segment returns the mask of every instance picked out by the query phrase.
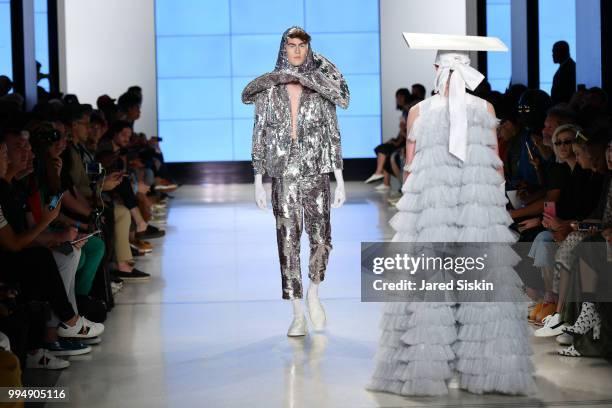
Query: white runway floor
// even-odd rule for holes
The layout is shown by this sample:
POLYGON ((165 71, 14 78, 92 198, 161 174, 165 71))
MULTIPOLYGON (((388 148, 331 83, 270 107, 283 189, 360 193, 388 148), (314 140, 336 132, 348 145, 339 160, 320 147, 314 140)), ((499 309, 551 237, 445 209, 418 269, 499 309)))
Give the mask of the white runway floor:
MULTIPOLYGON (((332 251, 326 279, 319 290, 328 314, 328 329, 322 333, 312 333, 304 339, 288 339, 285 334, 291 319, 291 304, 280 299, 281 293, 274 221, 271 210, 263 213, 252 201, 252 185, 185 186, 176 192, 169 213, 166 238, 151 241, 158 246, 153 254, 139 260, 138 268, 153 274, 150 283, 127 283, 116 299, 117 305, 109 315, 103 340, 90 355, 71 358, 72 366, 61 373, 57 385, 70 387, 71 404, 47 404, 60 407, 226 407, 230 408, 273 407, 451 407, 612 406, 612 366, 605 360, 557 356, 555 339, 533 339, 539 393, 532 398, 473 395, 454 389, 444 398, 408 398, 369 392, 364 389, 373 368, 373 356, 377 346, 380 304, 360 303, 360 242, 390 239, 392 232, 387 222, 394 212, 386 205, 386 196, 361 183, 347 183, 348 200, 344 207, 332 210, 332 251)), ((303 275, 307 284, 307 240, 304 234, 302 255, 303 275)))

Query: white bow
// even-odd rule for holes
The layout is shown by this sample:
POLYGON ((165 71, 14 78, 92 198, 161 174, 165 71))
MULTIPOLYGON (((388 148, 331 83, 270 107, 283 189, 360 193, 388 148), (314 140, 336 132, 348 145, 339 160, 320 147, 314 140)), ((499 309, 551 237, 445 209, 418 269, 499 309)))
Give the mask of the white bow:
POLYGON ((482 81, 485 77, 479 72, 470 66, 470 60, 467 53, 454 51, 438 51, 436 59, 436 64, 438 68, 435 81, 435 88, 438 93, 443 96, 450 76, 450 81, 448 94, 450 123, 449 152, 464 162, 467 155, 467 131, 468 127, 467 118, 466 87, 473 91, 482 81))

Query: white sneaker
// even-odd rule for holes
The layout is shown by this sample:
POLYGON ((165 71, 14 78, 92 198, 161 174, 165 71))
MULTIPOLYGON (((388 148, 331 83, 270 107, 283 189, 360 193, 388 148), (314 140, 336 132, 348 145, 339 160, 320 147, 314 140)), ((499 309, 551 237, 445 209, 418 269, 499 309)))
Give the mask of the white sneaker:
POLYGON ((165 192, 165 191, 174 190, 178 188, 178 185, 174 184, 171 184, 167 185, 156 185, 155 188, 156 191, 165 192))
POLYGON ((384 184, 380 184, 374 188, 376 191, 385 192, 389 190, 390 188, 391 187, 384 184))
POLYGON ((543 325, 544 326, 534 332, 535 337, 551 337, 558 336, 563 333, 562 329, 567 325, 561 320, 561 315, 558 313, 554 313, 554 314, 547 316, 542 320, 543 325))
POLYGON ((312 323, 315 330, 319 331, 324 329, 326 324, 326 315, 324 309, 320 300, 318 296, 309 296, 309 293, 307 293, 307 301, 310 319, 312 323))
POLYGON ((85 317, 83 317, 83 318, 88 325, 94 327, 95 329, 95 330, 99 331, 99 334, 101 334, 104 332, 105 328, 104 324, 90 321, 85 317))
POLYGON ((66 368, 70 366, 70 362, 66 360, 57 357, 47 350, 41 347, 35 354, 27 354, 26 361, 26 368, 38 368, 54 370, 66 368))
POLYGON ((111 282, 110 287, 111 285, 111 290, 113 295, 116 295, 119 291, 123 289, 123 282, 119 283, 113 282, 111 282))
POLYGON ((561 345, 568 346, 573 344, 573 338, 571 335, 564 333, 562 333, 556 337, 556 342, 561 345))
POLYGON ((380 174, 374 174, 364 181, 366 184, 374 182, 380 180, 384 178, 384 175, 380 174))
POLYGON ((303 314, 300 316, 296 316, 293 320, 287 333, 287 336, 292 337, 305 336, 307 333, 307 325, 306 320, 303 314))
POLYGON ((88 321, 81 315, 74 326, 69 326, 65 323, 61 322, 58 327, 58 334, 60 337, 83 338, 90 338, 99 336, 104 330, 103 326, 100 328, 97 323, 93 325, 87 323, 88 321))

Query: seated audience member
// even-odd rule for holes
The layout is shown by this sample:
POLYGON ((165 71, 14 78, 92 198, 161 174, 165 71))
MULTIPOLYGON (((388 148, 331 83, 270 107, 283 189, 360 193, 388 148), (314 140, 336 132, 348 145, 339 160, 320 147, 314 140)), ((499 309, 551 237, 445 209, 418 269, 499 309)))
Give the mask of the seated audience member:
POLYGON ((559 204, 556 216, 545 214, 542 224, 551 231, 553 240, 560 245, 554 253, 553 265, 555 269, 552 278, 552 285, 555 298, 558 298, 554 312, 545 322, 545 327, 537 335, 558 335, 563 314, 567 305, 566 299, 570 289, 571 273, 576 257, 574 252, 577 247, 589 234, 584 231, 576 231, 576 224, 581 221, 588 221, 593 215, 597 208, 601 208, 602 194, 606 186, 608 175, 606 160, 606 150, 608 143, 608 136, 607 131, 583 130, 576 132, 574 150, 578 163, 584 169, 580 182, 572 186, 573 190, 570 197, 559 204))
MULTIPOLYGON (((525 262, 520 269, 523 273, 522 278, 526 287, 527 294, 538 303, 530 312, 529 320, 536 323, 540 322, 548 315, 554 312, 556 305, 553 293, 553 277, 552 272, 554 264, 554 248, 552 232, 546 230, 542 223, 545 202, 557 204, 563 200, 567 201, 571 195, 571 182, 572 174, 579 174, 579 170, 573 171, 578 166, 572 147, 575 140, 575 133, 576 127, 572 125, 566 125, 558 128, 551 139, 554 158, 544 167, 544 196, 525 206, 511 211, 512 216, 521 220, 518 224, 518 230, 521 235, 520 242, 533 242, 528 256, 533 259, 533 268, 528 267, 525 262)), ((546 144, 549 138, 544 138, 546 144)))
MULTIPOLYGON (((375 171, 364 183, 370 183, 384 179, 386 174, 387 176, 393 173, 390 160, 391 154, 405 146, 405 131, 399 133, 396 137, 388 141, 377 146, 374 150, 377 156, 377 167, 375 171)), ((405 121, 411 101, 411 96, 409 92, 406 88, 401 88, 396 93, 396 106, 398 110, 402 111, 402 115, 401 119, 405 121)), ((381 189, 388 189, 389 184, 388 181, 382 185, 381 189)))
POLYGON ((45 231, 53 220, 58 217, 61 204, 50 210, 45 206, 42 211, 40 222, 29 229, 25 226, 25 216, 13 198, 14 190, 12 184, 14 177, 27 168, 27 153, 25 160, 18 157, 23 154, 26 140, 19 134, 9 134, 9 144, 13 145, 12 154, 8 154, 9 150, 6 143, 0 143, 0 262, 3 266, 0 275, 1 282, 18 284, 24 301, 40 301, 49 302, 54 315, 47 323, 47 330, 45 335, 46 347, 32 350, 28 353, 27 366, 54 369, 67 367, 69 362, 56 358, 51 351, 77 354, 81 354, 86 347, 78 342, 73 342, 65 338, 78 338, 83 339, 96 337, 103 332, 103 326, 99 326, 78 315, 70 301, 53 253, 45 246, 31 246, 45 231))
POLYGON ((112 98, 107 94, 99 96, 96 102, 96 105, 98 109, 103 115, 108 125, 116 120, 117 120, 117 106, 115 103, 115 99, 112 98))
POLYGON ((98 99, 99 112, 80 103, 77 95, 53 95, 45 93, 31 112, 24 112, 24 99, 17 93, 0 96, 0 333, 0 354, 2 375, 11 374, 11 385, 20 386, 22 369, 36 368, 59 369, 68 367, 70 362, 59 357, 90 353, 92 344, 99 343, 105 327, 88 314, 92 309, 81 305, 101 305, 104 316, 114 302, 98 289, 109 292, 108 288, 98 288, 98 276, 105 280, 107 264, 113 271, 112 294, 126 280, 148 280, 149 275, 135 268, 134 258, 152 250, 152 245, 141 239, 163 236, 164 232, 145 221, 149 220, 159 226, 165 223, 165 204, 170 196, 164 193, 177 189, 165 164, 158 137, 149 137, 131 130, 140 115, 142 88, 134 86, 121 96, 118 106, 107 94, 98 99), (104 171, 95 171, 97 157, 110 157, 104 171), (120 118, 128 121, 118 125, 119 133, 108 130, 120 118), (101 229, 101 234, 82 239, 87 233, 101 229), (93 297, 100 293, 110 307, 93 297), (130 230, 132 223, 135 227, 135 237, 130 230), (128 209, 125 203, 137 203, 128 209), (118 262, 111 263, 113 255, 118 262))
POLYGON ((533 142, 533 137, 540 138, 547 112, 550 106, 550 98, 545 92, 538 90, 527 90, 521 97, 518 107, 518 116, 522 129, 519 135, 509 148, 508 153, 513 169, 510 174, 512 178, 506 181, 507 185, 510 189, 517 189, 524 190, 529 193, 533 193, 539 189, 540 185, 536 171, 532 163, 533 159, 541 159, 540 155, 533 142))
POLYGON ((88 151, 95 153, 98 148, 98 144, 103 135, 108 131, 108 124, 102 112, 98 111, 93 111, 90 117, 90 122, 89 131, 85 145, 88 151))
MULTIPOLYGON (((62 192, 66 194, 71 194, 71 189, 75 188, 70 181, 66 183, 66 178, 61 178, 63 163, 61 156, 67 145, 65 138, 48 123, 43 122, 32 126, 31 131, 31 140, 37 154, 35 169, 35 177, 30 184, 32 188, 28 202, 32 215, 33 222, 40 222, 40 211, 43 205, 50 200, 52 196, 62 192), (47 186, 59 186, 51 189, 47 186)), ((83 240, 74 245, 81 249, 73 284, 74 288, 75 299, 84 297, 89 295, 96 274, 99 268, 105 253, 105 244, 100 236, 93 236, 87 239, 83 239, 85 233, 94 232, 97 227, 92 215, 89 220, 91 225, 83 224, 62 213, 59 219, 65 226, 84 231, 76 237, 83 240)), ((69 163, 74 167, 85 167, 77 150, 69 163)), ((73 138, 77 137, 74 128, 72 132, 73 138)), ((85 176, 88 184, 90 180, 85 176)), ((82 127, 78 124, 73 126, 82 127)), ((88 185, 87 189, 92 190, 88 185)))
POLYGON ((132 92, 126 92, 119 97, 117 104, 118 109, 117 116, 117 120, 125 121, 129 123, 132 130, 135 121, 140 118, 141 113, 141 109, 142 97, 138 93, 132 92))
MULTIPOLYGON (((98 153, 99 161, 105 165, 107 172, 111 173, 119 171, 125 176, 128 162, 126 148, 128 147, 132 132, 130 124, 124 121, 118 121, 111 125, 107 136, 100 141, 98 153)), ((136 238, 141 239, 157 238, 165 235, 163 231, 147 223, 144 219, 138 206, 138 201, 130 177, 122 177, 122 181, 115 189, 111 191, 115 210, 115 220, 124 225, 122 221, 125 217, 123 209, 127 209, 135 221, 136 231, 136 238)), ((150 275, 136 269, 132 265, 132 255, 129 240, 129 223, 128 225, 128 237, 125 236, 125 232, 116 228, 116 242, 115 247, 117 262, 117 268, 116 275, 123 279, 148 279, 150 275)))
POLYGON ((555 132, 560 126, 570 124, 577 124, 577 119, 576 114, 570 110, 568 105, 563 104, 554 106, 548 110, 542 131, 541 137, 536 137, 532 134, 532 140, 541 158, 534 157, 533 165, 537 172, 539 181, 541 185, 545 185, 546 169, 555 162, 556 157, 553 153, 552 137, 555 132))
POLYGON ((413 105, 425 99, 427 94, 426 92, 426 88, 421 84, 417 83, 418 84, 413 84, 411 88, 411 94, 414 100, 414 101, 413 105))
POLYGON ((559 300, 563 303, 554 315, 550 316, 544 327, 535 333, 541 337, 558 336, 556 341, 569 347, 558 352, 563 355, 573 357, 585 356, 598 357, 607 357, 612 355, 612 333, 609 297, 612 292, 612 281, 609 273, 612 261, 609 245, 612 241, 612 186, 611 182, 612 164, 612 139, 608 132, 606 152, 606 170, 604 185, 595 210, 582 222, 589 225, 579 229, 580 223, 576 221, 571 223, 572 232, 568 235, 565 242, 572 243, 558 251, 557 259, 561 274, 559 300))

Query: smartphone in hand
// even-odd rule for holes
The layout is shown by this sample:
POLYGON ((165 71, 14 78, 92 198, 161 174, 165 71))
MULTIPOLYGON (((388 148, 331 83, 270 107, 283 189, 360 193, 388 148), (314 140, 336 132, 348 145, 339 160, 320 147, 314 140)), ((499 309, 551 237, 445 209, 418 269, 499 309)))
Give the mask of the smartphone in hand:
POLYGON ((578 231, 590 231, 592 227, 595 227, 596 231, 602 231, 603 227, 602 223, 583 222, 579 222, 578 225, 578 231))
POLYGON ((555 217, 556 219, 556 203, 553 201, 545 201, 544 204, 544 214, 546 214, 552 217, 555 217))
POLYGON ((90 238, 95 235, 99 234, 102 232, 99 230, 96 231, 81 237, 72 241, 70 241, 70 244, 75 244, 84 240, 86 240, 90 238))
POLYGON ((63 192, 53 196, 52 197, 48 207, 49 211, 53 211, 57 206, 60 202, 64 194, 64 192, 63 192))
POLYGON ((532 152, 528 142, 526 141, 525 143, 528 155, 531 161, 535 160, 534 159, 534 156, 532 152))

